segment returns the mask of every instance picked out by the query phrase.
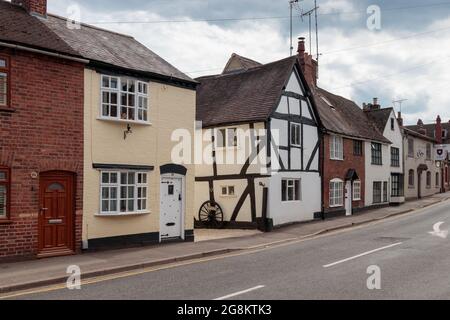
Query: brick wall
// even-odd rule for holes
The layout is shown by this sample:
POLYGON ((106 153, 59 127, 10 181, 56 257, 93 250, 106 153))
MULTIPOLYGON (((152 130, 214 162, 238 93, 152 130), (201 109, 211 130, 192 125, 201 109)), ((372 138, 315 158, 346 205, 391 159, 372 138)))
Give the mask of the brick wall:
MULTIPOLYGON (((344 138, 343 140, 344 148, 344 161, 332 160, 330 158, 330 135, 324 134, 324 156, 323 154, 324 167, 323 177, 324 181, 324 209, 325 213, 330 213, 336 211, 340 211, 344 210, 344 206, 336 208, 330 208, 329 203, 329 184, 332 179, 338 178, 344 181, 347 173, 350 169, 355 169, 361 182, 361 201, 353 201, 353 208, 364 208, 365 179, 364 146, 363 144, 362 156, 355 156, 353 150, 353 140, 344 138)), ((345 183, 344 185, 344 194, 345 192, 345 183)), ((344 204, 345 202, 345 195, 344 197, 344 204)))
POLYGON ((80 250, 81 240, 82 209, 83 159, 83 120, 84 68, 82 64, 36 54, 0 48, 0 53, 9 56, 11 64, 11 107, 15 112, 0 110, 0 166, 11 167, 11 200, 10 221, 0 221, 0 258, 15 256, 34 256, 37 252, 38 241, 37 223, 39 208, 39 178, 32 178, 32 172, 40 173, 45 171, 60 170, 74 172, 76 179, 76 196, 75 231, 76 247, 80 250))
POLYGON ((23 6, 28 12, 33 13, 34 13, 45 16, 47 13, 47 0, 12 0, 12 3, 15 4, 23 6))

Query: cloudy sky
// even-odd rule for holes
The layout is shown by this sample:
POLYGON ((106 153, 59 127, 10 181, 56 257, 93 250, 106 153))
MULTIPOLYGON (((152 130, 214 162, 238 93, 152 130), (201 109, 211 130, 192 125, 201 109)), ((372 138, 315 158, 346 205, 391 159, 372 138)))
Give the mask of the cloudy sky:
MULTIPOLYGON (((407 123, 412 124, 419 118, 431 123, 439 113, 445 122, 450 120, 450 57, 450 1, 440 0, 387 0, 383 1, 349 0, 317 0, 319 29, 320 76, 319 85, 326 89, 354 100, 360 105, 378 96, 383 106, 392 106, 392 100, 409 99, 403 105, 403 114, 407 123), (381 29, 369 30, 366 20, 371 16, 367 12, 369 5, 377 5, 381 10, 381 29)), ((81 9, 81 21, 131 35, 170 62, 182 71, 193 77, 209 74, 220 73, 230 55, 234 52, 264 63, 284 58, 289 55, 289 4, 286 0, 76 0, 49 0, 49 11, 64 16, 72 15, 73 4, 81 9)), ((308 19, 301 20, 300 14, 314 7, 314 0, 304 0, 295 5, 293 22, 295 39, 299 36, 308 36, 308 19)), ((316 54, 314 43, 312 52, 316 54)))

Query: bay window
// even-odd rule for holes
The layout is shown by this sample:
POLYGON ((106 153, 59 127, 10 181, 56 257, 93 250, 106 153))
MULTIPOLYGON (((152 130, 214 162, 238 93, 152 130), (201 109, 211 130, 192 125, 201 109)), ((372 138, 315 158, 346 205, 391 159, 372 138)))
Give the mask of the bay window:
POLYGON ((101 214, 119 214, 139 212, 143 212, 147 210, 147 192, 148 186, 147 177, 147 173, 143 172, 125 171, 101 171, 101 214))
POLYGON ((129 78, 103 75, 102 77, 101 94, 101 118, 137 122, 148 122, 148 83, 129 78))

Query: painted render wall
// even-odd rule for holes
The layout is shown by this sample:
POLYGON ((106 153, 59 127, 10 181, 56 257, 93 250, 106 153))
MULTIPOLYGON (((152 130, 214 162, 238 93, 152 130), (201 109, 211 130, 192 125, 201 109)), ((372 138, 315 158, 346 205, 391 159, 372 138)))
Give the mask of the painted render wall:
POLYGON ((423 197, 439 193, 441 180, 440 170, 436 167, 434 145, 432 142, 414 136, 406 135, 404 137, 404 158, 405 172, 404 177, 405 195, 406 199, 416 199, 418 196, 418 183, 419 185, 417 170, 418 166, 423 164, 428 167, 428 171, 423 171, 420 182, 421 186, 421 193, 423 197), (414 142, 414 156, 410 157, 408 153, 408 138, 412 138, 414 142), (431 171, 431 185, 428 189, 426 185, 426 172, 431 171), (409 171, 414 169, 414 185, 409 185, 409 171), (431 144, 431 159, 427 159, 426 152, 427 144, 431 144), (439 184, 436 184, 436 173, 439 173, 439 184))
MULTIPOLYGON (((230 221, 233 211, 236 206, 241 194, 243 193, 248 184, 247 179, 233 179, 231 180, 220 180, 214 181, 214 196, 215 200, 222 208, 224 215, 224 221, 230 221), (221 191, 221 186, 235 186, 235 196, 222 196, 221 191)), ((219 127, 212 129, 203 129, 202 134, 204 138, 203 145, 204 158, 205 162, 200 163, 196 165, 196 177, 209 177, 213 176, 211 136, 213 131, 225 128, 236 128, 242 132, 247 132, 250 128, 250 124, 244 124, 240 125, 219 127)), ((246 140, 246 136, 238 135, 238 148, 232 148, 216 149, 216 158, 227 160, 227 155, 233 159, 238 159, 237 151, 240 153, 239 159, 246 159, 250 156, 249 140, 246 140)), ((202 204, 209 200, 209 186, 208 182, 200 181, 196 181, 195 186, 195 195, 194 214, 196 219, 198 219, 198 212, 202 204)), ((236 161, 229 164, 225 162, 217 164, 217 175, 234 175, 240 173, 244 164, 236 161)), ((257 217, 261 217, 262 207, 262 189, 260 182, 267 184, 267 178, 259 178, 254 181, 256 200, 256 209, 257 217)), ((247 197, 241 209, 236 221, 241 222, 252 222, 251 214, 250 197, 247 197)), ((253 162, 248 169, 247 173, 264 174, 268 173, 265 166, 257 162, 253 162)), ((260 122, 253 125, 256 132, 265 128, 264 123, 260 122)), ((266 149, 262 149, 260 154, 265 157, 266 153, 266 149)))
MULTIPOLYGON (((390 201, 391 187, 391 173, 403 173, 403 166, 401 159, 400 161, 400 167, 391 167, 391 147, 395 147, 400 149, 400 158, 403 159, 403 140, 401 130, 396 119, 394 111, 392 111, 389 119, 386 124, 383 134, 392 143, 391 145, 385 144, 382 145, 382 165, 373 165, 371 159, 371 142, 369 141, 364 143, 366 156, 365 159, 366 166, 365 203, 366 206, 377 205, 380 203, 373 203, 373 182, 375 181, 388 182, 388 202, 390 201), (391 130, 390 118, 394 118, 394 131, 391 130)), ((405 199, 400 199, 402 203, 405 199)))
MULTIPOLYGON (((100 120, 100 88, 101 74, 86 68, 84 77, 85 91, 85 113, 84 126, 85 138, 84 149, 85 153, 84 162, 84 200, 85 212, 83 222, 83 240, 147 233, 159 232, 160 180, 160 174, 159 169, 161 165, 172 163, 171 156, 172 148, 179 142, 172 142, 171 137, 173 130, 182 128, 189 131, 194 137, 196 91, 149 81, 149 115, 150 125, 146 125, 131 123, 133 133, 124 140, 124 132, 127 126, 127 122, 100 120), (100 204, 100 171, 93 169, 93 163, 98 163, 154 166, 154 170, 148 173, 148 202, 149 212, 145 214, 114 216, 99 216, 100 204)), ((193 230, 194 194, 195 165, 183 164, 187 169, 187 175, 185 179, 186 194, 185 205, 185 230, 193 230)))

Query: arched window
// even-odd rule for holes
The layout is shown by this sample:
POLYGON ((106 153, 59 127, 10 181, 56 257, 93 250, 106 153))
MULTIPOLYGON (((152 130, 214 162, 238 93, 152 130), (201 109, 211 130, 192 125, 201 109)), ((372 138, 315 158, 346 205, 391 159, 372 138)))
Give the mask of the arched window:
POLYGON ((427 171, 426 176, 426 184, 427 188, 431 188, 431 172, 429 171, 427 171))
POLYGON ((334 179, 330 181, 329 190, 329 206, 332 207, 336 207, 343 206, 343 197, 344 193, 343 190, 344 186, 344 182, 340 179, 334 179))
POLYGON ((4 167, 0 167, 0 220, 9 218, 9 211, 10 191, 10 171, 9 169, 4 167))
POLYGON ((409 187, 414 187, 414 170, 410 169, 408 173, 408 183, 409 187))

